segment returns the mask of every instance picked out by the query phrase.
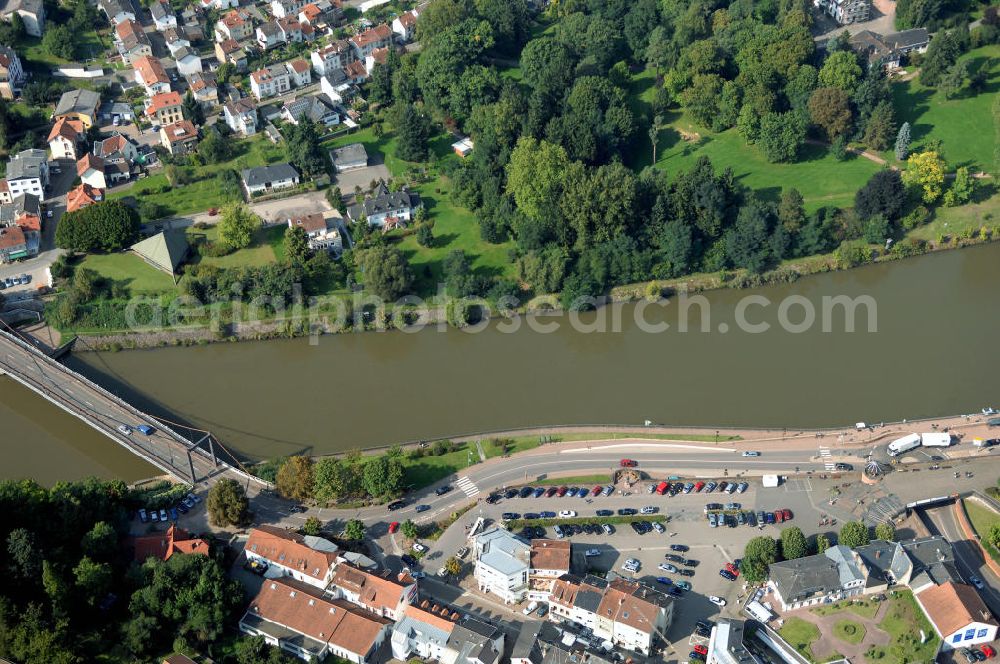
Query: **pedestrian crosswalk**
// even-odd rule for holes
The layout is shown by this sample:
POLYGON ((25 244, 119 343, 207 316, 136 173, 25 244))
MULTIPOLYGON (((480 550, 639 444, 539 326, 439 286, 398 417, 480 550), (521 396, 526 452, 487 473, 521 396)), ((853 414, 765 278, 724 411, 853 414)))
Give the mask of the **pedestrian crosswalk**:
POLYGON ((470 498, 474 497, 480 493, 479 489, 476 486, 467 476, 461 476, 456 482, 457 486, 470 498))
POLYGON ((835 464, 832 460, 832 453, 828 448, 824 447, 819 447, 819 454, 822 460, 827 471, 832 471, 836 468, 835 464))

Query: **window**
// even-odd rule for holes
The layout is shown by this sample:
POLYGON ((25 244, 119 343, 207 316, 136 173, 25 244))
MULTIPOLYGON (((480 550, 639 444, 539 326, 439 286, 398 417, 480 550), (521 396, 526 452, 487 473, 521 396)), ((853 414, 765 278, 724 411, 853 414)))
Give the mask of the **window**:
POLYGON ((974 638, 976 631, 974 627, 973 629, 968 629, 965 633, 964 640, 969 640, 973 638, 974 638))
POLYGON ((980 629, 977 634, 977 638, 982 638, 986 637, 988 633, 988 629, 980 629))

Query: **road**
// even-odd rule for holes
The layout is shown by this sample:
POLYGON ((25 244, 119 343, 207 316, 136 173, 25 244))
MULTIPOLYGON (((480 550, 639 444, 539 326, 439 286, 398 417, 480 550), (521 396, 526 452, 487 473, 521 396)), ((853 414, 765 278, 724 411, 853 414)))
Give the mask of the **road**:
POLYGON ((980 554, 977 544, 967 538, 958 522, 952 504, 924 511, 930 527, 936 534, 942 535, 952 543, 959 572, 967 580, 973 575, 977 576, 985 582, 986 587, 979 592, 995 616, 1000 614, 1000 580, 984 562, 980 554))

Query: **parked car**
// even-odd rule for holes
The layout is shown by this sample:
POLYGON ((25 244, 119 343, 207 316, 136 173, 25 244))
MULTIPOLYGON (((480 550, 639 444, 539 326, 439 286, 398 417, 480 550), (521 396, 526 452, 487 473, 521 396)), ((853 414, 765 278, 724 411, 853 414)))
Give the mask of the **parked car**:
POLYGON ((676 586, 686 591, 690 591, 692 586, 689 581, 679 580, 675 582, 676 586))
POLYGON ((540 517, 544 519, 547 518, 554 518, 556 517, 556 513, 551 511, 543 511, 539 513, 540 517))
POLYGON ((605 509, 597 509, 596 512, 597 516, 605 517, 612 516, 614 514, 613 510, 605 509))
POLYGON ((166 510, 162 508, 159 512, 159 517, 161 522, 166 522, 168 519, 168 515, 166 510))
POLYGON ((495 504, 501 500, 501 495, 497 493, 491 493, 486 499, 487 504, 495 504))
POLYGON ((687 545, 679 544, 671 544, 669 548, 673 551, 678 552, 685 552, 689 550, 689 548, 687 545))
POLYGON ((506 521, 515 520, 520 518, 520 514, 511 512, 504 512, 501 516, 501 521, 506 521))
POLYGON ((610 495, 614 492, 614 488, 612 485, 608 485, 606 486, 605 486, 602 492, 602 496, 606 497, 610 495))
POLYGON ((400 509, 406 506, 406 501, 401 500, 391 502, 387 506, 388 511, 395 511, 400 509))
POLYGON ((694 487, 694 491, 697 492, 701 492, 706 486, 705 482, 701 481, 699 481, 695 483, 694 487))
POLYGON ((603 490, 603 486, 596 486, 592 489, 591 494, 594 498, 595 497, 599 496, 603 490))
POLYGON ((658 569, 671 573, 678 573, 678 568, 671 564, 667 563, 661 563, 658 565, 658 569))
POLYGON ((138 517, 142 523, 149 523, 149 516, 145 509, 138 509, 138 517))
POLYGON ((413 550, 419 553, 424 553, 427 551, 427 547, 419 542, 415 542, 412 546, 413 550))
POLYGON ((660 583, 666 585, 672 585, 672 580, 667 577, 661 577, 663 576, 659 577, 656 577, 656 580, 660 583))
POLYGON ((551 497, 555 496, 558 490, 558 487, 551 487, 547 489, 545 493, 545 497, 551 497))
POLYGON ((849 471, 853 470, 853 465, 848 463, 839 462, 835 464, 835 470, 840 471, 849 471))
POLYGON ((707 599, 718 606, 722 607, 726 606, 726 599, 717 596, 711 595, 707 599))
POLYGON ((459 559, 463 559, 467 555, 469 551, 469 547, 461 547, 456 553, 456 557, 459 559))
POLYGON ((398 521, 394 521, 390 523, 388 530, 389 533, 392 534, 397 532, 400 526, 400 524, 398 521))
POLYGON ((531 601, 522 612, 526 616, 531 614, 537 609, 538 605, 538 601, 531 601))
POLYGON ((695 573, 692 569, 683 568, 678 570, 678 574, 682 576, 689 577, 693 577, 695 573))
POLYGON ((131 435, 132 429, 128 426, 124 424, 120 424, 122 425, 118 425, 117 430, 121 433, 125 435, 131 435))
POLYGON ((996 650, 992 646, 986 645, 981 645, 981 649, 983 653, 987 658, 993 658, 996 654, 996 650))
POLYGON ((416 580, 424 579, 426 577, 426 573, 421 571, 412 571, 410 574, 411 577, 416 580))
POLYGON ((707 647, 704 645, 699 644, 694 646, 694 651, 702 655, 707 655, 708 651, 707 647))
POLYGON ((637 510, 633 508, 622 508, 618 510, 618 515, 623 516, 629 516, 637 514, 637 510))
POLYGON ((781 510, 776 510, 773 514, 775 522, 780 523, 784 522, 784 518, 783 511, 781 510))
POLYGON ((730 581, 735 581, 737 577, 727 570, 723 569, 719 571, 720 576, 730 581))
POLYGON ((706 661, 706 656, 696 651, 692 651, 689 655, 689 660, 706 661))
POLYGON ((657 522, 653 522, 652 527, 657 533, 662 534, 665 532, 665 529, 661 523, 657 522))
POLYGON ((765 519, 765 523, 769 525, 774 524, 776 521, 775 514, 770 512, 765 512, 764 515, 765 519))
POLYGON ((708 515, 708 521, 711 528, 717 527, 717 516, 715 512, 710 512, 708 515))
POLYGON ((533 494, 533 487, 524 487, 519 491, 518 496, 521 498, 527 498, 528 496, 533 494))
POLYGON ((737 486, 736 492, 743 494, 748 488, 748 483, 744 482, 740 482, 737 486))
POLYGON ((641 567, 641 563, 639 560, 632 558, 627 558, 623 564, 623 568, 628 571, 635 572, 639 571, 641 567))
POLYGON ((414 566, 418 563, 417 559, 413 556, 409 554, 403 554, 401 557, 402 562, 409 566, 414 566))
POLYGON ((170 509, 169 507, 169 515, 171 520, 176 522, 177 521, 179 517, 177 509, 175 507, 171 507, 170 509))
POLYGON ((573 518, 577 516, 576 512, 572 510, 561 510, 558 514, 559 518, 573 518))
POLYGON ((565 495, 567 497, 575 497, 577 494, 579 490, 577 487, 570 487, 567 491, 565 495))
POLYGON ((716 482, 712 481, 709 481, 705 486, 705 492, 710 492, 714 491, 717 487, 718 486, 716 482))
POLYGON ((563 530, 563 527, 559 525, 555 525, 553 530, 557 538, 562 538, 566 535, 565 534, 563 530))
POLYGON ((725 510, 729 511, 742 509, 741 508, 741 503, 731 502, 725 505, 725 510))
POLYGON ((585 557, 596 557, 601 555, 601 551, 598 549, 589 549, 585 551, 585 557))
POLYGON ((985 586, 983 581, 977 576, 974 575, 969 577, 969 583, 970 583, 979 590, 983 590, 985 586))
POLYGON ((519 491, 516 489, 509 489, 504 492, 504 498, 511 499, 519 495, 519 491))
POLYGON ((640 509, 640 514, 653 514, 658 512, 659 508, 655 506, 645 506, 640 509))
POLYGON ((602 529, 606 535, 611 535, 615 532, 613 527, 609 524, 602 524, 602 529))
POLYGON ((533 497, 537 498, 541 497, 545 494, 546 490, 545 487, 539 487, 534 490, 533 497))
POLYGON ((148 425, 143 424, 135 427, 139 432, 147 436, 151 435, 155 432, 154 428, 148 425))
POLYGON ((787 521, 792 519, 792 511, 786 508, 782 510, 782 517, 784 521, 787 521))

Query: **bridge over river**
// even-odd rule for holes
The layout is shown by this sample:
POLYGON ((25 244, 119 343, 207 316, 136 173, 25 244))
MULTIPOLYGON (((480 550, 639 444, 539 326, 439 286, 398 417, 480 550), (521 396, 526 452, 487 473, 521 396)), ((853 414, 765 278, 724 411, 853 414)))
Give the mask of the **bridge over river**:
POLYGON ((190 438, 179 433, 169 423, 139 410, 117 396, 64 365, 11 329, 0 326, 0 371, 52 403, 80 419, 115 442, 176 479, 194 486, 200 483, 210 484, 225 476, 244 483, 251 481, 261 485, 266 483, 242 470, 236 460, 214 438, 210 432, 193 429, 190 438), (137 431, 135 427, 146 424, 155 430, 148 436, 137 431), (123 424, 132 432, 126 434, 119 428, 123 424))

